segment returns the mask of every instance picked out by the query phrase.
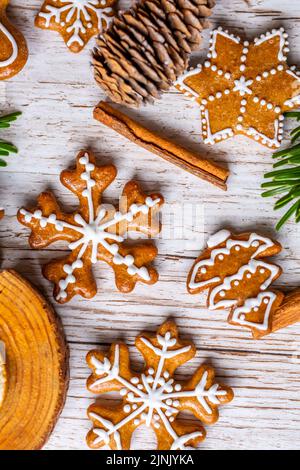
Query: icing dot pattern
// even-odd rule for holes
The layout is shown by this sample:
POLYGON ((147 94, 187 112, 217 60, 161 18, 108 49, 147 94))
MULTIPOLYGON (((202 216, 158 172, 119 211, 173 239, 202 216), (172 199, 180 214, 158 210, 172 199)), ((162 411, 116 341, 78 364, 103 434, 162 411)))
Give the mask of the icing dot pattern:
MULTIPOLYGON (((75 286, 79 279, 82 279, 82 272, 90 269, 90 265, 102 260, 110 264, 117 275, 119 266, 126 269, 126 275, 133 288, 137 280, 151 284, 156 277, 155 271, 137 261, 137 257, 143 255, 142 259, 147 262, 147 254, 146 245, 138 247, 141 251, 136 251, 125 246, 125 239, 128 225, 134 221, 137 225, 129 230, 143 230, 145 234, 160 230, 159 226, 153 229, 153 210, 157 210, 163 202, 162 196, 145 196, 134 182, 128 183, 128 192, 122 194, 130 199, 131 192, 137 191, 135 198, 142 198, 143 202, 133 202, 126 211, 109 211, 98 203, 100 192, 98 188, 103 178, 109 177, 109 170, 112 175, 111 182, 115 176, 115 167, 96 167, 93 155, 87 151, 77 157, 77 168, 71 174, 76 180, 76 192, 81 203, 79 210, 71 219, 66 215, 58 212, 47 215, 39 208, 31 212, 24 208, 20 209, 18 216, 20 222, 32 229, 33 234, 38 233, 38 238, 44 237, 46 241, 53 231, 54 241, 58 238, 65 239, 67 234, 72 240, 68 246, 74 255, 71 255, 72 262, 61 263, 63 276, 59 274, 60 268, 55 270, 55 279, 49 279, 55 282, 56 300, 60 302, 68 301, 76 292, 75 286), (148 215, 147 225, 141 218, 148 215), (131 251, 128 255, 125 251, 131 251)), ((69 187, 68 180, 65 186, 69 187)), ((153 258, 151 254, 149 261, 153 258)))
POLYGON ((209 289, 208 298, 208 308, 212 310, 217 309, 231 309, 230 320, 235 323, 262 331, 266 331, 270 326, 272 307, 275 302, 281 295, 267 290, 273 281, 278 278, 281 272, 279 267, 270 263, 264 262, 261 258, 264 252, 270 256, 280 251, 281 247, 270 239, 254 233, 247 234, 241 239, 235 237, 227 230, 222 230, 208 239, 208 247, 210 251, 210 257, 206 259, 200 258, 194 265, 188 277, 188 288, 191 293, 209 289), (248 320, 247 315, 263 305, 268 306, 263 314, 263 320, 248 320), (241 248, 243 249, 242 261, 238 262, 241 248), (258 296, 248 298, 256 291, 258 296), (209 266, 208 274, 203 272, 203 267, 206 271, 209 266), (249 249, 247 259, 245 255, 249 249), (237 268, 233 274, 233 267, 237 268))
MULTIPOLYGON (((187 72, 177 80, 176 85, 185 95, 200 103, 202 133, 205 143, 214 144, 238 134, 243 134, 268 147, 274 149, 279 148, 283 137, 283 113, 292 108, 296 108, 300 103, 300 76, 294 67, 289 68, 287 64, 288 42, 288 36, 283 28, 273 30, 255 39, 252 45, 246 40, 243 44, 240 38, 219 27, 218 29, 212 32, 210 43, 209 60, 204 62, 204 69, 199 65, 187 72), (265 69, 265 60, 261 59, 261 72, 253 77, 248 75, 248 58, 250 51, 257 47, 265 45, 270 47, 271 40, 278 37, 279 41, 273 43, 278 55, 273 66, 265 69), (241 46, 240 64, 238 70, 226 71, 213 61, 218 60, 218 40, 219 36, 225 40, 226 47, 233 48, 236 44, 241 46), (282 102, 272 101, 263 96, 261 85, 265 85, 271 78, 279 81, 288 99, 282 102), (236 102, 240 97, 240 110, 236 118, 232 116, 225 117, 225 128, 220 126, 220 120, 212 118, 218 112, 219 106, 223 106, 223 111, 228 105, 228 100, 224 101, 230 94, 236 102), (206 96, 202 90, 198 92, 196 77, 202 82, 201 89, 203 89, 203 83, 210 82, 207 88, 212 89, 211 84, 215 84, 217 91, 206 96), (254 113, 253 104, 258 106, 257 112, 262 116, 261 121, 255 119, 255 125, 249 124, 248 112, 254 113), (228 82, 225 89, 221 89, 219 77, 228 82), (215 79, 205 73, 207 69, 214 75, 215 79), (273 136, 269 133, 273 125, 274 132, 273 136), (294 78, 293 84, 288 75, 294 78)), ((228 111, 232 113, 232 105, 228 111)))

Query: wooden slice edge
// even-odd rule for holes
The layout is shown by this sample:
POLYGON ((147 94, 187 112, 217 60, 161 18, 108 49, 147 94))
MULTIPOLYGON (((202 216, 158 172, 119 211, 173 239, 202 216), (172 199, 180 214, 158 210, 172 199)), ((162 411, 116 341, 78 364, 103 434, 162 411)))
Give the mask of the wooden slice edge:
MULTIPOLYGON (((0 409, 0 449, 15 450, 13 449, 28 450, 38 450, 42 448, 49 438, 56 424, 65 404, 67 392, 69 384, 69 350, 64 333, 62 324, 60 319, 53 308, 38 290, 34 286, 15 271, 13 270, 2 270, 0 273, 0 301, 5 287, 3 284, 8 286, 16 283, 24 286, 24 293, 26 292, 33 296, 37 303, 38 310, 42 314, 37 317, 37 321, 45 321, 50 330, 42 333, 47 336, 49 332, 52 336, 47 345, 50 350, 50 341, 55 343, 55 361, 58 371, 57 376, 53 378, 53 386, 56 390, 55 400, 52 405, 54 408, 52 413, 47 420, 44 428, 40 435, 35 435, 31 444, 26 445, 26 449, 21 449, 16 443, 5 448, 5 444, 1 444, 1 416, 2 418, 2 424, 5 419, 5 408, 6 400, 9 400, 8 394, 12 393, 10 386, 10 368, 13 368, 13 364, 7 365, 6 370, 7 379, 6 392, 2 406, 0 409)), ((44 344, 39 345, 35 345, 39 352, 40 358, 40 364, 44 366, 47 373, 47 362, 43 356, 45 348, 44 344)), ((4 322, 0 315, 0 331, 1 329, 1 321, 4 322)), ((20 335, 22 335, 22 328, 19 328, 20 335)), ((20 424, 20 433, 22 430, 22 424, 20 424)), ((41 327, 36 323, 35 328, 41 327)), ((0 302, 0 310, 3 305, 0 302)), ((24 329, 24 338, 26 333, 24 329)), ((4 441, 7 436, 4 435, 4 441)), ((34 419, 34 416, 30 418, 34 419)))

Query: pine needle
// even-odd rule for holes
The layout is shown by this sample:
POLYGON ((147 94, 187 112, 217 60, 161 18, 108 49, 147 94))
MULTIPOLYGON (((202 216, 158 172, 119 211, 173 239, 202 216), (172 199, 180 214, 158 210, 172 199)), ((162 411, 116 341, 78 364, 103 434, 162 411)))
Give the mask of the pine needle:
MULTIPOLYGON (((300 222, 300 143, 274 153, 273 158, 279 160, 273 164, 274 171, 269 172, 264 175, 264 178, 270 178, 271 181, 263 183, 261 187, 269 190, 262 192, 262 197, 272 197, 280 194, 284 195, 274 204, 274 210, 278 210, 292 203, 290 207, 276 225, 276 230, 280 230, 285 223, 295 214, 295 219, 296 223, 300 222)), ((294 145, 300 138, 300 125, 291 132, 291 141, 294 145)), ((295 119, 300 123, 300 111, 286 112, 285 117, 295 119)))
POLYGON ((16 121, 19 116, 21 116, 22 113, 20 112, 14 112, 16 113, 11 113, 11 114, 0 117, 0 123, 6 123, 8 124, 14 121, 16 121))
POLYGON ((287 112, 285 113, 285 117, 289 118, 293 118, 297 120, 298 121, 300 121, 300 115, 299 111, 293 111, 291 112, 287 112))
MULTIPOLYGON (((17 118, 23 113, 19 112, 14 112, 16 113, 11 113, 7 115, 3 116, 0 117, 0 129, 6 129, 11 127, 11 123, 12 123, 17 120, 17 118)), ((0 156, 4 156, 6 157, 13 153, 15 154, 18 153, 18 149, 12 144, 8 142, 4 141, 0 139, 0 156)), ((1 157, 0 162, 0 167, 5 167, 8 165, 7 164, 1 157)))
POLYGON ((297 201, 297 202, 293 204, 291 208, 287 211, 277 224, 276 226, 276 230, 279 231, 283 225, 284 225, 293 214, 294 212, 298 212, 298 211, 300 207, 300 201, 297 201))

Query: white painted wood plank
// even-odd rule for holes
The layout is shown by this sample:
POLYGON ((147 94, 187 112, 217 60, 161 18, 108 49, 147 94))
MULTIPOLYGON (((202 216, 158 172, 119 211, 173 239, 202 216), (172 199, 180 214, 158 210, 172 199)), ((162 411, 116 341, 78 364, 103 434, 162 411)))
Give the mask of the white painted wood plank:
MULTIPOLYGON (((300 344, 300 324, 292 326, 261 341, 253 341, 247 332, 227 324, 225 312, 212 313, 205 310, 205 296, 189 296, 185 286, 187 272, 210 234, 225 226, 237 231, 254 229, 270 236, 275 236, 274 225, 278 215, 271 210, 274 201, 261 199, 259 187, 264 173, 271 168, 271 152, 241 136, 211 148, 202 145, 199 135, 199 107, 175 91, 168 92, 161 101, 140 110, 128 112, 150 127, 230 168, 229 191, 224 193, 139 148, 92 119, 93 106, 105 96, 94 82, 90 65, 90 50, 94 41, 79 55, 69 53, 62 40, 56 33, 33 28, 34 17, 42 0, 11 0, 10 14, 28 39, 30 59, 23 72, 8 82, 0 82, 0 101, 2 111, 21 110, 24 116, 5 135, 19 146, 19 157, 11 157, 8 169, 0 171, 1 203, 6 209, 7 216, 0 225, 0 239, 2 268, 15 267, 39 287, 51 299, 51 285, 41 277, 41 265, 54 256, 63 256, 65 245, 59 244, 42 251, 30 250, 27 243, 28 231, 16 221, 15 214, 20 205, 33 203, 38 194, 45 189, 52 189, 63 204, 70 208, 76 206, 76 201, 59 183, 59 171, 72 164, 79 149, 89 147, 96 152, 99 162, 114 162, 119 168, 118 178, 105 194, 105 201, 116 202, 124 184, 133 177, 138 179, 148 191, 161 191, 167 199, 163 214, 164 234, 156 242, 160 253, 155 264, 160 273, 160 282, 150 287, 139 285, 131 295, 124 295, 116 291, 111 270, 101 264, 94 269, 99 289, 97 296, 89 301, 78 299, 56 309, 62 318, 71 350, 71 384, 65 409, 46 449, 85 448, 85 435, 89 427, 86 409, 92 398, 84 388, 88 370, 84 363, 86 351, 98 344, 103 346, 116 339, 127 340, 131 346, 136 335, 143 329, 155 330, 166 318, 174 317, 183 334, 195 340, 200 362, 208 359, 217 368, 218 376, 236 389, 236 399, 221 410, 220 423, 209 428, 203 448, 274 449, 300 448, 299 364, 300 344), (184 232, 171 239, 168 235, 171 229, 170 214, 175 211, 177 228, 182 217, 178 203, 186 203, 185 210, 196 204, 199 212, 198 220, 184 220, 184 232)), ((299 61, 300 32, 300 3, 296 0, 285 2, 281 0, 218 0, 211 24, 221 24, 250 38, 282 23, 290 34, 291 63, 299 61)), ((299 228, 291 221, 277 237, 285 248, 275 261, 283 267, 284 273, 277 284, 288 290, 300 285, 300 255, 299 228)), ((202 60, 207 49, 209 33, 205 32, 202 52, 194 54, 192 61, 202 60)), ((144 447, 145 440, 142 433, 134 439, 136 448, 144 447)), ((184 369, 184 374, 190 374, 199 361, 195 360, 184 369)), ((122 8, 128 6, 130 1, 121 1, 122 8)), ((133 358, 137 355, 131 347, 133 358)))

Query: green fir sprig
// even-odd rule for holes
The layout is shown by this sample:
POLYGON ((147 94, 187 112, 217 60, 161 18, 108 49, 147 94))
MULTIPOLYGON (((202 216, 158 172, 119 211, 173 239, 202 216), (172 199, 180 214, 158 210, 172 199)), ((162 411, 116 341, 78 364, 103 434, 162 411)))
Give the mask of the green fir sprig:
MULTIPOLYGON (((0 156, 6 157, 10 155, 12 153, 18 153, 18 149, 12 144, 3 140, 0 137, 0 156)), ((18 117, 23 113, 19 112, 16 112, 5 116, 0 117, 0 130, 2 129, 6 129, 10 127, 12 122, 16 121, 18 117)), ((0 167, 5 167, 7 166, 7 162, 1 158, 0 159, 0 167)))
MULTIPOLYGON (((291 205, 276 225, 276 230, 280 230, 283 225, 294 215, 297 224, 300 220, 300 144, 296 142, 300 140, 300 125, 291 132, 291 140, 292 144, 296 144, 286 149, 277 152, 273 155, 273 159, 279 160, 273 165, 274 171, 266 173, 263 177, 267 178, 271 178, 271 181, 262 184, 261 187, 268 190, 262 193, 262 197, 269 197, 282 194, 279 200, 275 203, 274 210, 281 209, 291 203, 291 205)), ((296 119, 297 122, 300 122, 300 111, 286 112, 285 117, 296 119)))

